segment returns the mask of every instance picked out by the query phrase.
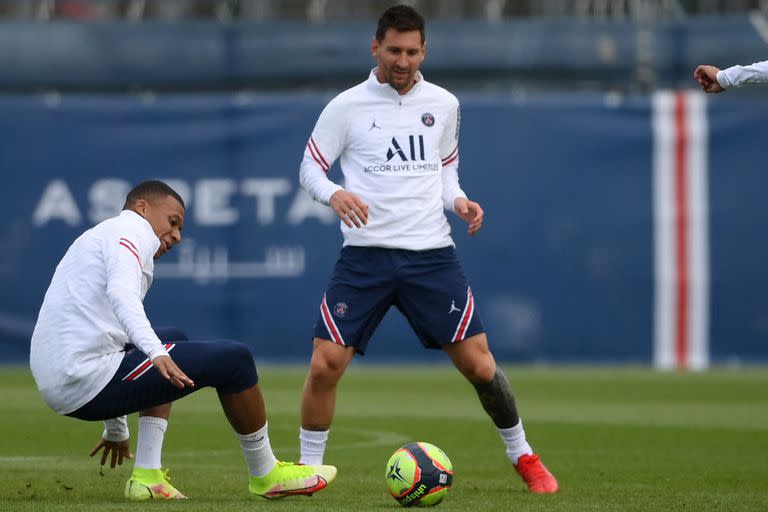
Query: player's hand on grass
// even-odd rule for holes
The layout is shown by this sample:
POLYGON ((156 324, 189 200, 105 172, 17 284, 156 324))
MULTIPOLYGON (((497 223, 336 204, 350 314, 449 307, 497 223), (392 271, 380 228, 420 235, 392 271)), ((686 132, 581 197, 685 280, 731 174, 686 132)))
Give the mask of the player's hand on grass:
POLYGON ((718 93, 725 90, 718 82, 716 77, 720 69, 714 66, 708 65, 698 65, 694 72, 694 78, 701 86, 704 91, 708 93, 718 93))
POLYGON ((473 235, 482 227, 484 212, 478 203, 459 196, 454 203, 454 208, 457 215, 462 219, 468 223, 468 234, 473 235))
POLYGON ((153 365, 160 374, 174 386, 182 390, 185 386, 194 387, 194 383, 175 363, 169 356, 164 355, 153 358, 153 365))
POLYGON ((103 448, 100 465, 104 466, 109 455, 111 455, 110 467, 114 468, 118 465, 122 465, 124 459, 133 459, 133 455, 130 449, 130 444, 128 440, 118 442, 110 441, 102 438, 90 453, 91 458, 103 448))
POLYGON ((361 227, 367 223, 368 217, 368 206, 360 197, 355 194, 342 189, 335 192, 331 197, 329 202, 330 206, 334 209, 341 220, 349 227, 361 227))

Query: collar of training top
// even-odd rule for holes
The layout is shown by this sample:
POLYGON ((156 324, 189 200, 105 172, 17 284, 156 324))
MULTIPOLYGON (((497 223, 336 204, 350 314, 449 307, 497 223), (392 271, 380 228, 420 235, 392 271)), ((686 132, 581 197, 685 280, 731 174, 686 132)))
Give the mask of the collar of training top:
MULTIPOLYGON (((376 90, 401 97, 398 91, 391 87, 390 83, 380 83, 376 75, 377 66, 370 71, 368 82, 369 85, 376 90)), ((416 71, 415 77, 416 84, 404 95, 402 97, 412 96, 419 88, 423 80, 423 76, 420 71, 416 71)))

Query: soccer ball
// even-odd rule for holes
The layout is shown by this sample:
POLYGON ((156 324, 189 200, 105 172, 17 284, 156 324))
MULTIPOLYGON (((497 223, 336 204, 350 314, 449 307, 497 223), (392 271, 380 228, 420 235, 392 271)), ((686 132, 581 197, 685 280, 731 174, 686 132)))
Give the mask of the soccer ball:
POLYGON ((442 501, 452 485, 453 467, 448 457, 440 448, 425 442, 409 443, 395 451, 388 461, 386 471, 386 483, 390 493, 402 506, 433 506, 438 504, 442 501))

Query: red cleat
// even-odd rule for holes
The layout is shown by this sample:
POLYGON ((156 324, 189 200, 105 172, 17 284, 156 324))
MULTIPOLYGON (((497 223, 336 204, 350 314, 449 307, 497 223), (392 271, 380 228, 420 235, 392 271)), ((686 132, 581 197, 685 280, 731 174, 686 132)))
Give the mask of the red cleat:
POLYGON ((524 455, 519 458, 515 468, 517 472, 525 482, 531 492, 536 493, 555 493, 558 489, 558 485, 557 481, 540 460, 539 456, 535 454, 524 455))

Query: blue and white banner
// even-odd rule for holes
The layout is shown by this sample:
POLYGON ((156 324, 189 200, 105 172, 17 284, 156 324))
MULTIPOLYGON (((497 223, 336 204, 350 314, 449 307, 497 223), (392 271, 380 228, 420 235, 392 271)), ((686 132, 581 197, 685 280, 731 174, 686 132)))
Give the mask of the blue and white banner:
MULTIPOLYGON (((465 226, 450 215, 457 247, 496 358, 504 361, 635 362, 666 368, 705 368, 710 364, 735 361, 768 361, 768 274, 764 270, 768 239, 764 141, 768 135, 768 102, 725 94, 706 98, 698 92, 661 92, 652 96, 550 95, 527 98, 462 96, 461 178, 463 187, 486 211, 486 224, 477 236, 467 237, 465 226)), ((0 168, 3 178, 0 232, 0 361, 23 361, 44 291, 62 254, 84 229, 117 213, 131 185, 154 177, 169 181, 188 201, 184 243, 158 262, 156 280, 145 301, 150 320, 157 326, 177 325, 195 339, 234 338, 250 343, 257 358, 307 362, 323 295, 341 244, 338 221, 329 209, 312 201, 298 186, 298 168, 311 128, 329 97, 322 95, 144 95, 128 96, 0 96, 0 168)), ((392 311, 375 334, 365 358, 374 361, 445 360, 441 354, 423 350, 405 320, 392 311)), ((341 172, 333 165, 328 176, 339 181, 341 172)))

